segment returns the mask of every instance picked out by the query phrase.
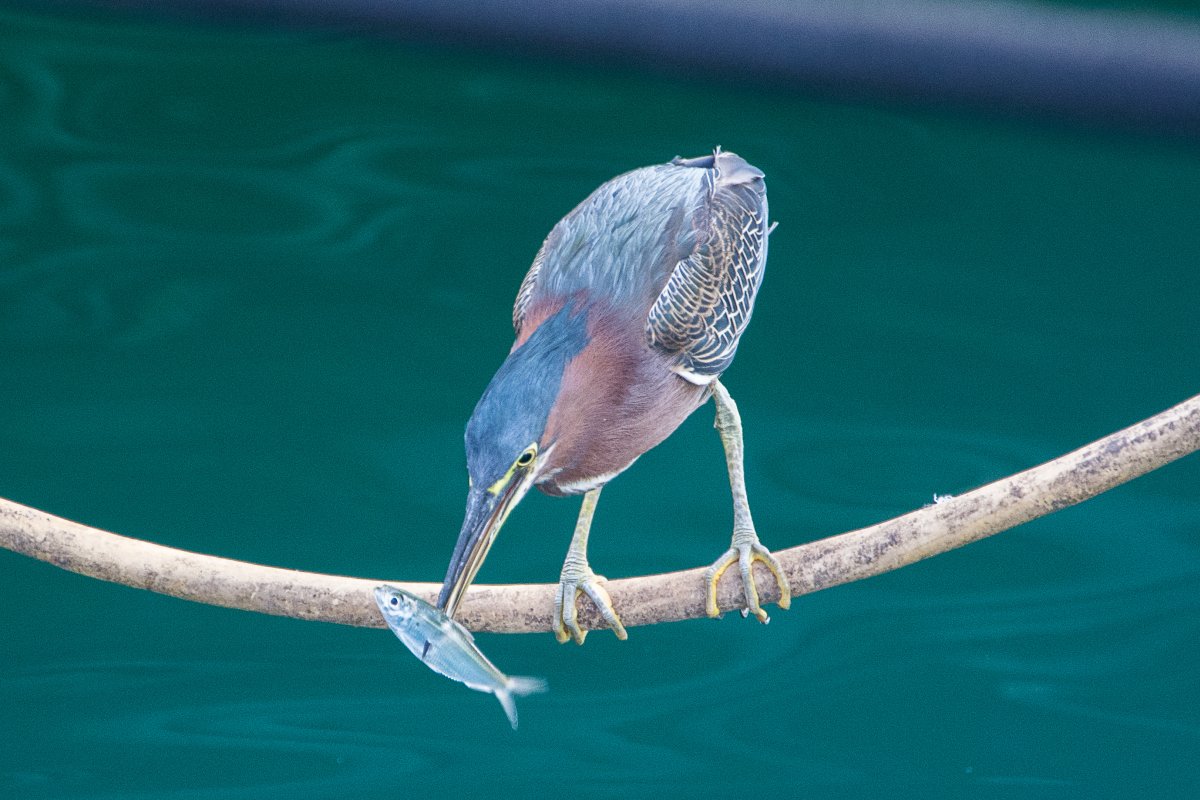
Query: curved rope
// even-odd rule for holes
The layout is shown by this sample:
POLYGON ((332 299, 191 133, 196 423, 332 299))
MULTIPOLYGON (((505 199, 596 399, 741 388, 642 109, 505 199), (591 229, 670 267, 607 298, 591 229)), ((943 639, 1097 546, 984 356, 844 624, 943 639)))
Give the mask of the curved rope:
MULTIPOLYGON (((1200 449, 1200 394, 1146 420, 1044 464, 954 497, 869 527, 776 552, 796 596, 883 573, 966 544, 1080 502, 1200 449)), ((102 531, 0 498, 0 546, 87 576, 203 603, 298 618, 369 627, 383 627, 370 592, 380 581, 302 572, 247 563, 179 550, 102 531)), ((703 567, 679 572, 614 580, 607 587, 626 627, 704 617, 703 567)), ((550 631, 554 585, 473 585, 461 607, 457 618, 472 630, 512 633, 550 631)), ((722 610, 738 609, 742 602, 738 580, 722 580, 718 600, 722 610)), ((778 601, 778 589, 762 567, 757 566, 763 604, 778 601)), ((439 585, 388 581, 433 600, 439 585)), ((581 603, 581 622, 588 627, 603 625, 590 603, 581 603)))

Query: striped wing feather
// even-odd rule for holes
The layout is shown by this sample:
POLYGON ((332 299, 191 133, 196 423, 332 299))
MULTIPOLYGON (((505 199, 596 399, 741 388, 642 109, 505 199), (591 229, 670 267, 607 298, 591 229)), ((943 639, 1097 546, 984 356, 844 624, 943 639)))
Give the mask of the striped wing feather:
POLYGON ((523 279, 518 291, 513 310, 513 324, 515 332, 519 335, 525 314, 533 297, 539 274, 542 267, 549 242, 549 237, 537 253, 529 270, 523 279))
POLYGON ((750 319, 757 290, 761 282, 766 259, 767 207, 762 173, 731 153, 718 153, 708 203, 694 218, 698 231, 696 247, 690 255, 679 262, 649 312, 645 332, 651 346, 679 357, 679 374, 695 383, 707 383, 719 376, 733 360, 739 339, 750 319))

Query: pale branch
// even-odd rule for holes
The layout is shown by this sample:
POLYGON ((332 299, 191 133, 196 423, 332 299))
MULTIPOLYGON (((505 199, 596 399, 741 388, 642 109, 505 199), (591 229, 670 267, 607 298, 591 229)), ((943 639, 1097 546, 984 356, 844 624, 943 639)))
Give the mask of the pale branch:
MULTIPOLYGON (((1037 467, 869 527, 776 552, 796 596, 873 576, 966 544, 1080 502, 1200 449, 1200 394, 1153 417, 1037 467)), ((303 619, 379 628, 383 625, 370 591, 384 581, 326 575, 269 567, 175 549, 102 531, 0 498, 0 546, 81 574, 198 602, 303 619)), ((614 580, 607 587, 626 627, 701 617, 705 614, 703 567, 679 572, 614 580)), ((551 631, 554 585, 473 585, 457 617, 473 630, 514 633, 551 631)), ((738 609, 743 601, 735 570, 728 570, 720 585, 719 603, 722 610, 738 609)), ((763 603, 778 601, 778 589, 759 565, 757 573, 763 603)), ((388 581, 433 600, 438 584, 388 581)), ((580 602, 581 620, 588 628, 603 624, 587 599, 580 602)), ((777 538, 767 531, 767 542, 777 538)))

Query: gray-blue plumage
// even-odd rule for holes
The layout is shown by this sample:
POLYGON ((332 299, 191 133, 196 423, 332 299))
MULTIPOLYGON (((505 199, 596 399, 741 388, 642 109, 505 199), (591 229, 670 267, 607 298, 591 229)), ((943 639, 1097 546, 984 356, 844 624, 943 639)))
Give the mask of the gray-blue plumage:
POLYGON ((734 154, 717 150, 713 155, 643 168, 618 176, 602 185, 555 226, 542 246, 520 288, 514 308, 514 325, 519 335, 528 310, 544 298, 569 296, 585 290, 591 302, 604 301, 615 307, 633 309, 642 316, 649 345, 676 358, 681 375, 700 384, 717 377, 732 361, 741 335, 749 321, 767 257, 768 211, 763 173, 734 154))
POLYGON ((487 487, 504 475, 511 465, 515 456, 542 436, 550 410, 558 395, 565 367, 588 343, 586 318, 576 302, 568 302, 539 326, 522 345, 513 350, 494 376, 478 402, 466 429, 465 440, 469 474, 475 487, 487 487))
POLYGON ((603 296, 619 301, 644 296, 654 284, 660 285, 695 244, 694 215, 705 194, 706 171, 667 164, 643 168, 618 176, 597 189, 553 228, 539 252, 519 295, 568 295, 585 288, 591 296, 603 296))

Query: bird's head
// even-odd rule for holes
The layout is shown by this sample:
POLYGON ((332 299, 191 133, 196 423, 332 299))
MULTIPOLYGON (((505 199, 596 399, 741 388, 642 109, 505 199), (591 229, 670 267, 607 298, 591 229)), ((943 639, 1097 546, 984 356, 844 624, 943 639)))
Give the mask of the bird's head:
POLYGON ((465 517, 437 603, 449 616, 453 616, 466 590, 473 580, 510 511, 548 469, 555 441, 546 428, 558 401, 566 367, 588 344, 586 314, 567 305, 541 323, 533 333, 509 354, 480 399, 467 426, 465 438, 469 483, 465 517))

